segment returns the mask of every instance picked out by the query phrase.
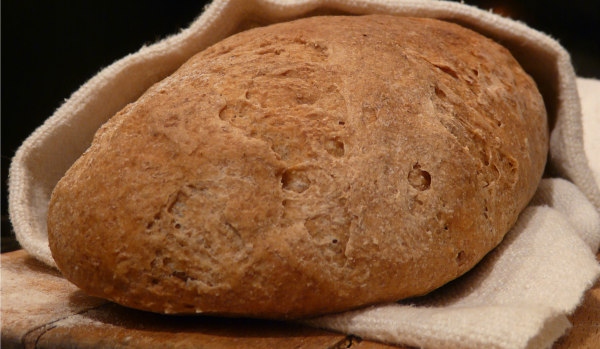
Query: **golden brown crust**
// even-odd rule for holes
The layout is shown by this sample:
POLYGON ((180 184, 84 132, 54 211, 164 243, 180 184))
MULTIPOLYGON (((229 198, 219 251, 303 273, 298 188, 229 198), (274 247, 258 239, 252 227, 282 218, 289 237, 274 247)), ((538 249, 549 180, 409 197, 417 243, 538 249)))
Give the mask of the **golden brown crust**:
POLYGON ((117 114, 99 130, 90 149, 77 161, 53 191, 48 220, 50 246, 57 264, 66 277, 85 291, 131 307, 158 312, 289 318, 327 313, 424 294, 463 274, 500 242, 534 192, 545 164, 548 138, 544 104, 533 81, 503 47, 465 28, 441 21, 376 15, 360 17, 315 17, 251 30, 231 37, 194 56, 173 75, 149 89, 143 97, 117 114))

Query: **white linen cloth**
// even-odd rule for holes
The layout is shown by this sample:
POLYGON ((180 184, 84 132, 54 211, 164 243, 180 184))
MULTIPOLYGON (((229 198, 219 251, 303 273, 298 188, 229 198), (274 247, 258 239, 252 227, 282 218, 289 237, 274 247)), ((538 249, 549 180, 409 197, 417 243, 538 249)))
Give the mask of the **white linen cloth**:
POLYGON ((535 80, 544 98, 552 125, 549 164, 565 179, 544 179, 532 203, 522 214, 501 245, 465 276, 422 298, 314 319, 305 323, 370 339, 427 348, 547 348, 571 326, 565 315, 573 311, 600 273, 600 267, 594 257, 600 243, 600 103, 600 81, 576 79, 568 53, 553 39, 520 23, 473 7, 453 2, 414 0, 215 0, 188 29, 125 57, 104 69, 80 88, 40 127, 21 146, 11 164, 9 183, 9 213, 18 240, 32 255, 49 265, 55 266, 48 246, 46 223, 49 198, 55 185, 75 160, 88 148, 97 129, 124 106, 134 101, 153 84, 169 75, 194 54, 242 29, 319 14, 362 14, 383 13, 401 16, 430 17, 458 23, 502 43, 535 80))

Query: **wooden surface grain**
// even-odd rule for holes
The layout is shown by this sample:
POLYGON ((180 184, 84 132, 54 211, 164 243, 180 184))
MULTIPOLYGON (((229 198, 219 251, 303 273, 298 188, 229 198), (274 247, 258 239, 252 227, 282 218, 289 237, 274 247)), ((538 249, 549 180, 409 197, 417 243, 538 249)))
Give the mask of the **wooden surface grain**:
POLYGON ((68 348, 96 348, 100 347, 123 348, 127 347, 152 348, 303 348, 332 348, 345 339, 343 335, 282 322, 257 320, 212 318, 206 317, 178 317, 144 313, 139 311, 124 308, 115 304, 110 304, 99 309, 95 309, 57 322, 52 330, 44 333, 37 342, 37 348, 55 348, 57 343, 68 348))
POLYGON ((10 348, 21 347, 26 343, 30 343, 32 337, 46 326, 60 319, 95 308, 107 303, 107 301, 85 295, 76 287, 63 278, 57 270, 49 267, 31 257, 23 250, 2 254, 1 260, 2 272, 1 332, 3 348, 10 348))
MULTIPOLYGON (((372 349, 407 348, 366 341, 352 336, 303 326, 289 322, 249 319, 234 319, 199 316, 169 316, 129 309, 105 300, 86 295, 63 278, 57 270, 48 267, 28 255, 24 250, 2 254, 2 295, 1 342, 2 348, 197 348, 215 349, 236 348, 273 348, 372 349)), ((573 325, 572 329, 554 345, 552 349, 564 349, 568 348, 589 349, 600 347, 600 281, 586 293, 583 304, 569 318, 573 325)))
POLYGON ((171 316, 145 312, 127 308, 98 298, 88 296, 64 279, 59 272, 30 257, 24 250, 2 254, 2 348, 197 348, 215 349, 220 348, 316 348, 331 349, 356 347, 364 349, 401 348, 377 343, 375 347, 368 346, 367 342, 354 337, 288 322, 248 319, 234 319, 200 316, 171 316))

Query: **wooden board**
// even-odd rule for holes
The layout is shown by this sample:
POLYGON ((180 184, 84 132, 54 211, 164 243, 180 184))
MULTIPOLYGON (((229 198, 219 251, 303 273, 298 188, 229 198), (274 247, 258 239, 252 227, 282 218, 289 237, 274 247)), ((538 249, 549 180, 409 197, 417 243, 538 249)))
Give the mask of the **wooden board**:
MULTIPOLYGON (((362 340, 355 337, 303 326, 288 322, 248 319, 231 319, 200 316, 169 316, 140 311, 123 307, 105 300, 86 295, 63 278, 57 270, 48 267, 29 256, 24 250, 2 254, 2 320, 2 348, 192 348, 220 349, 231 348, 311 348, 334 349, 340 348, 369 349, 403 348, 362 340)), ((586 349, 600 348, 600 281, 587 292, 584 303, 570 318, 574 328, 552 347, 558 349, 573 348, 586 349)))
MULTIPOLYGON (((249 319, 231 319, 200 316, 172 316, 150 313, 126 308, 99 298, 88 296, 64 279, 59 272, 30 257, 24 250, 2 254, 2 348, 125 348, 324 348, 336 348, 361 347, 358 338, 287 322, 249 319)), ((380 348, 398 348, 384 345, 380 348)))

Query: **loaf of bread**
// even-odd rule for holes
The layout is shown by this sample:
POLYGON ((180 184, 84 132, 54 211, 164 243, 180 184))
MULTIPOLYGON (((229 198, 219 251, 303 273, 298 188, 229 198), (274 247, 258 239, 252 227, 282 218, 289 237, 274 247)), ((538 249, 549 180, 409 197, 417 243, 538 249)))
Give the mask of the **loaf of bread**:
POLYGON ((169 77, 153 86, 138 100, 121 110, 97 132, 90 148, 78 159, 54 189, 49 207, 48 230, 52 254, 63 275, 86 292, 130 307, 162 313, 193 313, 270 318, 297 318, 341 311, 426 294, 469 270, 503 239, 535 191, 543 171, 547 155, 548 129, 544 104, 535 84, 504 47, 470 30, 444 21, 376 15, 359 17, 315 17, 254 29, 234 35, 194 56, 169 77))

